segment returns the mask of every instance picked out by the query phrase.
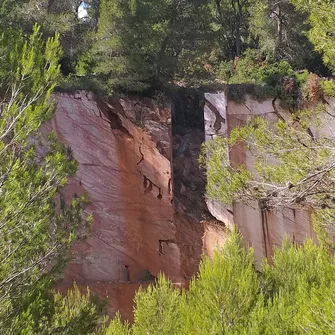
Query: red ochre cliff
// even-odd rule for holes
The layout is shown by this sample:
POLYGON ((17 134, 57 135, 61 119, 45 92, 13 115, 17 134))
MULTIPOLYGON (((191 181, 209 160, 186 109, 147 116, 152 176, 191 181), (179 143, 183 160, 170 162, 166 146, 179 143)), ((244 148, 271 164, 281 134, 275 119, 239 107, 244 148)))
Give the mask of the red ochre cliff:
MULTIPOLYGON (((202 94, 184 89, 172 97, 171 108, 162 107, 148 99, 122 99, 107 101, 95 100, 92 94, 84 91, 73 94, 55 94, 56 111, 52 120, 44 126, 44 131, 54 131, 60 141, 71 148, 74 157, 79 163, 78 172, 62 191, 64 198, 69 199, 75 194, 87 193, 90 203, 87 212, 93 214, 93 227, 87 237, 75 244, 72 250, 72 258, 65 271, 63 280, 58 286, 58 290, 65 291, 75 282, 83 291, 86 287, 109 301, 109 314, 113 315, 118 309, 124 318, 132 320, 133 298, 138 287, 148 285, 160 272, 164 272, 177 286, 185 286, 198 269, 199 262, 203 253, 211 256, 215 248, 224 243, 227 228, 235 224, 240 228, 247 244, 254 246, 257 260, 271 256, 274 247, 280 245, 286 233, 296 242, 301 242, 307 237, 315 238, 308 212, 289 209, 284 209, 273 212, 262 212, 256 203, 253 208, 237 203, 229 209, 218 202, 205 199, 206 179, 198 164, 201 143, 216 136, 226 136, 233 127, 245 124, 251 115, 260 115, 272 121, 277 121, 279 112, 285 118, 285 112, 280 109, 277 101, 266 101, 260 104, 248 98, 244 104, 227 101, 224 92, 202 94)), ((229 153, 231 164, 243 164, 252 169, 252 155, 240 144, 229 153)))
MULTIPOLYGON (((223 241, 225 236, 224 227, 217 224, 213 225, 199 217, 197 221, 192 216, 185 213, 186 208, 176 211, 173 202, 171 162, 170 109, 159 108, 151 100, 117 100, 109 102, 94 100, 92 93, 78 92, 74 95, 64 94, 55 94, 56 111, 52 120, 44 127, 46 131, 53 130, 61 142, 72 149, 73 156, 78 162, 78 171, 62 192, 65 198, 69 199, 75 194, 87 193, 90 203, 87 211, 93 215, 93 223, 92 232, 83 240, 75 244, 72 250, 72 258, 65 271, 63 280, 57 287, 63 292, 75 282, 82 288, 89 287, 92 293, 98 293, 102 298, 107 297, 109 302, 109 312, 112 316, 119 309, 124 318, 132 319, 133 297, 140 285, 145 285, 162 271, 177 285, 184 286, 196 272, 202 252, 210 254, 215 246, 223 241)), ((197 151, 193 156, 184 159, 183 168, 191 166, 197 158, 197 151)), ((199 173, 199 167, 193 167, 193 174, 199 173)))

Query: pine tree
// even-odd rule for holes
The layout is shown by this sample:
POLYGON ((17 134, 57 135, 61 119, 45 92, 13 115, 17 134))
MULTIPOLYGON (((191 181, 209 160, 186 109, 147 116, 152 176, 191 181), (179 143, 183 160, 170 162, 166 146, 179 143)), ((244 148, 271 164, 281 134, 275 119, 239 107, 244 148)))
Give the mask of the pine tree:
POLYGON ((334 257, 329 255, 326 247, 316 246, 310 241, 301 246, 294 245, 286 239, 282 248, 275 250, 272 266, 265 261, 262 267, 257 271, 252 249, 245 251, 241 236, 234 232, 227 240, 221 250, 217 251, 213 260, 202 259, 198 276, 191 281, 189 290, 181 292, 177 289, 173 290, 171 284, 162 276, 155 285, 147 290, 141 290, 136 297, 135 318, 134 325, 123 324, 118 316, 112 321, 106 334, 111 335, 169 334, 200 335, 204 334, 247 335, 272 334, 285 335, 322 334, 332 334, 334 329, 334 290, 335 266, 334 257))
POLYGON ((253 266, 254 259, 252 249, 247 253, 244 252, 240 235, 234 234, 224 247, 214 255, 213 261, 206 258, 202 260, 199 271, 198 277, 191 282, 189 291, 185 292, 186 298, 186 304, 183 308, 183 326, 181 334, 242 334, 249 322, 249 315, 257 299, 257 294, 260 287, 260 284, 253 266))
MULTIPOLYGON (((61 52, 57 35, 44 42, 37 25, 28 39, 21 33, 10 29, 0 35, 0 49, 2 62, 0 64, 0 199, 0 327, 2 334, 41 334, 32 328, 47 327, 49 316, 58 308, 58 315, 54 316, 56 323, 66 320, 59 310, 64 308, 60 305, 61 299, 59 295, 53 296, 51 289, 68 256, 69 248, 77 237, 77 228, 89 226, 89 218, 84 218, 82 211, 86 201, 83 197, 74 198, 70 204, 57 205, 56 199, 59 191, 66 183, 68 176, 75 173, 77 164, 73 159, 69 150, 57 142, 54 135, 50 134, 48 139, 38 136, 38 130, 42 123, 50 117, 53 111, 52 92, 59 76, 59 66, 58 62, 61 52)), ((78 294, 78 303, 84 305, 77 310, 84 315, 88 304, 87 297, 80 298, 78 294)), ((73 304, 70 308, 74 313, 75 307, 74 298, 70 294, 66 299, 73 304)), ((69 327, 73 321, 70 316, 65 327, 69 327)), ((45 328, 45 334, 53 333, 45 328)))
POLYGON ((306 35, 309 28, 308 17, 307 15, 296 10, 289 0, 280 1, 270 0, 257 0, 252 5, 250 11, 251 15, 250 22, 250 28, 251 32, 258 40, 260 51, 268 57, 277 60, 283 60, 287 61, 296 69, 300 70, 306 68, 311 69, 316 66, 318 60, 316 55, 313 51, 313 47, 306 35))
MULTIPOLYGON (((328 123, 333 116, 327 112, 325 104, 319 104, 316 109, 295 112, 285 121, 281 119, 275 123, 271 123, 260 117, 252 118, 247 125, 233 130, 228 138, 218 138, 206 144, 203 162, 207 170, 208 183, 207 188, 208 196, 217 199, 227 204, 233 201, 242 201, 246 203, 254 200, 259 201, 263 209, 270 209, 284 207, 307 208, 315 210, 314 219, 317 226, 332 225, 334 214, 333 188, 334 178, 334 138, 325 131, 328 123), (251 151, 255 159, 253 171, 247 171, 244 166, 232 166, 226 154, 238 142, 244 142, 246 149, 251 151), (208 161, 205 157, 209 157, 208 161)), ((313 86, 309 94, 310 99, 317 99, 323 96, 322 91, 313 86)))
POLYGON ((235 0, 231 1, 223 0, 212 0, 210 5, 211 11, 211 26, 214 32, 217 45, 217 49, 218 57, 223 61, 234 60, 234 58, 242 55, 242 54, 251 43, 250 39, 249 22, 251 0, 235 0))
POLYGON ((198 59, 201 55, 198 47, 203 45, 207 27, 206 14, 208 9, 206 0, 188 1, 163 0, 155 1, 142 1, 130 0, 122 2, 114 0, 101 0, 100 15, 98 26, 97 40, 92 51, 92 55, 95 65, 92 72, 102 75, 109 90, 120 88, 127 91, 143 91, 155 86, 164 86, 177 77, 185 77, 190 72, 196 72, 203 64, 198 59))
POLYGON ((172 283, 162 274, 157 281, 157 286, 151 286, 145 291, 141 290, 137 292, 134 302, 135 302, 134 325, 132 328, 134 334, 139 335, 145 335, 149 333, 154 335, 161 335, 176 334, 180 333, 182 319, 180 315, 180 292, 174 289, 172 283))
POLYGON ((107 317, 104 314, 104 302, 95 299, 93 302, 89 289, 85 293, 81 293, 76 285, 64 295, 57 292, 53 291, 52 286, 53 283, 45 279, 40 281, 32 289, 24 292, 20 305, 20 312, 13 321, 11 320, 10 328, 8 327, 3 334, 19 334, 40 335, 57 334, 61 335, 92 334, 96 335, 101 334, 107 321, 107 317))
POLYGON ((120 314, 117 314, 115 318, 112 320, 111 321, 107 329, 106 328, 101 332, 106 335, 132 335, 133 333, 130 327, 128 322, 123 323, 121 320, 120 314))
POLYGON ((40 26, 40 29, 43 34, 44 39, 54 36, 55 32, 59 34, 59 39, 63 52, 61 60, 63 74, 75 73, 77 65, 81 56, 87 52, 91 45, 93 32, 96 26, 97 20, 97 15, 99 4, 99 0, 87 0, 86 2, 90 4, 89 14, 90 18, 86 20, 80 20, 77 16, 77 10, 81 2, 81 0, 5 0, 0 7, 0 30, 5 29, 9 26, 17 29, 21 29, 26 36, 32 33, 33 28, 36 23, 40 26))
POLYGON ((300 10, 308 15, 311 28, 309 31, 309 38, 315 47, 315 50, 321 54, 325 65, 327 65, 335 74, 335 37, 334 33, 335 29, 335 3, 331 0, 310 1, 308 0, 289 0, 300 10))

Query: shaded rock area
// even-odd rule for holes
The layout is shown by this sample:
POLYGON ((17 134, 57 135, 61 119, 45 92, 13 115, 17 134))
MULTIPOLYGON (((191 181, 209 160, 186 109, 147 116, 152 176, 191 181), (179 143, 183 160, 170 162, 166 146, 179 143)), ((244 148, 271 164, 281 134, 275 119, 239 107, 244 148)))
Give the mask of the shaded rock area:
POLYGON ((186 213, 196 221, 200 221, 207 210, 204 197, 206 184, 206 179, 204 174, 199 165, 198 160, 201 150, 201 146, 205 139, 204 122, 204 96, 200 91, 193 89, 182 88, 175 92, 172 98, 172 124, 173 166, 173 191, 174 201, 176 209, 186 213))
MULTIPOLYGON (((90 202, 87 212, 93 214, 93 223, 92 230, 85 239, 78 242, 72 247, 72 259, 65 269, 64 278, 58 285, 58 289, 63 292, 75 281, 82 290, 88 287, 103 298, 107 298, 109 303, 109 314, 113 316, 118 309, 124 318, 132 320, 133 297, 136 290, 142 285, 146 285, 154 280, 162 271, 178 286, 185 286, 190 278, 196 273, 201 256, 204 252, 210 255, 216 246, 223 243, 225 236, 224 226, 213 225, 210 218, 203 217, 196 199, 205 207, 204 196, 205 180, 196 163, 201 143, 204 137, 203 120, 202 127, 185 130, 185 140, 177 137, 180 169, 174 169, 175 179, 171 171, 171 117, 170 108, 164 108, 147 99, 122 99, 106 101, 95 99, 90 92, 80 91, 73 95, 67 94, 55 94, 56 111, 52 120, 43 127, 43 132, 54 131, 60 141, 70 148, 79 166, 76 176, 70 178, 67 187, 61 191, 64 198, 69 201, 74 195, 87 194, 90 202), (178 193, 173 192, 174 185, 178 185, 178 193), (192 176, 192 180, 187 180, 186 175, 192 176), (184 182, 186 191, 181 190, 184 182), (185 196, 184 202, 179 200, 185 196)), ((187 110, 193 110, 194 105, 187 110)))
POLYGON ((181 88, 175 92, 171 99, 172 131, 172 141, 173 201, 176 212, 175 217, 175 222, 177 225, 178 236, 183 240, 182 247, 182 265, 184 272, 184 277, 187 281, 190 280, 197 270, 199 262, 199 258, 203 254, 211 256, 214 249, 223 244, 226 236, 226 226, 225 221, 220 221, 215 218, 209 210, 207 206, 205 197, 206 179, 204 172, 200 167, 198 161, 202 144, 205 140, 205 126, 204 119, 205 97, 204 93, 200 90, 185 88, 181 88), (197 240, 196 236, 202 236, 201 240, 197 240), (194 233, 194 237, 191 237, 190 232, 194 233))

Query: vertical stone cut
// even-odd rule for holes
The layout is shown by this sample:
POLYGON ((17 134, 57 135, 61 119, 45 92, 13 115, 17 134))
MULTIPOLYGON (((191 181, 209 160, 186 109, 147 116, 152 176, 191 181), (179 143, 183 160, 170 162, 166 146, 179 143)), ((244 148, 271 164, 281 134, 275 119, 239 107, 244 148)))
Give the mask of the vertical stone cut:
MULTIPOLYGON (((181 250, 181 265, 183 270, 184 278, 187 280, 191 279, 194 274, 194 268, 197 272, 199 262, 203 253, 211 256, 214 250, 218 245, 222 245, 226 235, 225 226, 217 221, 209 212, 204 198, 206 181, 204 174, 199 165, 198 159, 200 154, 202 144, 205 140, 205 127, 204 118, 205 98, 203 94, 200 90, 182 88, 177 90, 172 98, 172 132, 173 154, 172 167, 173 165, 173 195, 176 213, 174 219, 177 229, 176 241, 177 245, 182 245, 181 250)), ((164 251, 166 244, 164 243, 162 250, 164 251)))
MULTIPOLYGON (((173 189, 172 198, 175 210, 174 221, 177 226, 176 243, 181 246, 181 265, 184 278, 187 280, 191 279, 198 267, 203 250, 203 243, 202 238, 204 234, 204 227, 200 223, 202 213, 206 207, 203 198, 205 187, 205 177, 200 169, 197 161, 200 153, 201 144, 204 140, 204 130, 202 98, 201 94, 196 90, 185 89, 176 90, 171 99, 172 139, 172 164, 173 177, 170 183, 173 189)), ((166 243, 164 244, 161 250, 165 252, 166 243)))
POLYGON ((203 100, 203 94, 197 90, 183 88, 176 91, 172 99, 172 132, 173 156, 172 160, 173 172, 173 193, 175 208, 180 211, 186 213, 189 217, 198 222, 201 220, 203 212, 207 209, 203 197, 205 190, 206 181, 203 172, 200 168, 198 162, 198 158, 200 154, 201 146, 205 139, 204 125, 203 100))
MULTIPOLYGON (((226 95, 225 92, 218 92, 214 93, 205 93, 204 121, 205 123, 205 140, 208 141, 220 136, 224 137, 228 135, 227 105, 226 95)), ((233 222, 232 208, 228 208, 218 201, 216 200, 206 199, 206 203, 209 211, 215 218, 226 225, 231 227, 234 223, 233 222)), ((228 150, 227 152, 227 158, 229 155, 228 150)))

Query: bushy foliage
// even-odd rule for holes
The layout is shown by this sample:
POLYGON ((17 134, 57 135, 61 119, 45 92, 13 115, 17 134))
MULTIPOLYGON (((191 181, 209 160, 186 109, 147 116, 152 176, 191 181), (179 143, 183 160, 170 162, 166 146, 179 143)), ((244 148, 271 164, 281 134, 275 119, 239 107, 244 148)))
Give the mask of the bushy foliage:
POLYGON ((227 204, 234 200, 262 199, 267 201, 270 208, 279 205, 299 205, 310 206, 314 208, 321 208, 331 192, 330 187, 334 173, 331 164, 333 156, 334 142, 326 133, 322 133, 322 118, 327 115, 324 111, 324 107, 320 105, 320 110, 313 111, 307 110, 294 113, 288 121, 280 120, 274 124, 259 117, 252 118, 247 125, 233 129, 228 138, 218 138, 205 144, 204 149, 207 159, 203 161, 207 170, 208 182, 207 190, 210 196, 219 199, 227 204), (233 148, 237 143, 244 143, 246 148, 250 151, 255 160, 253 173, 246 171, 245 167, 232 168, 228 159, 227 152, 233 148), (314 173, 319 176, 318 171, 322 171, 322 187, 313 180, 314 173), (315 135, 311 132, 312 126, 315 135), (319 130, 319 135, 315 134, 319 130))
POLYGON ((213 53, 217 58, 218 60, 227 59, 232 59, 241 55, 248 47, 253 46, 253 43, 249 27, 250 22, 250 13, 252 1, 248 0, 217 0, 215 1, 209 1, 209 4, 211 12, 211 26, 216 43, 214 44, 213 53))
POLYGON ((281 77, 290 76, 295 76, 295 73, 287 61, 278 62, 262 58, 261 54, 254 50, 248 50, 241 58, 237 59, 233 62, 225 63, 221 64, 223 79, 232 84, 239 84, 241 83, 246 84, 250 83, 263 85, 276 86, 280 84, 281 77), (229 70, 227 72, 227 65, 229 70))
POLYGON ((45 40, 57 33, 59 34, 59 40, 63 51, 63 55, 60 61, 62 65, 62 71, 65 75, 76 72, 76 67, 80 57, 91 47, 93 34, 96 24, 96 18, 99 0, 87 0, 86 2, 90 4, 90 15, 91 19, 83 21, 77 18, 77 10, 81 0, 6 0, 1 2, 0 9, 0 29, 6 29, 8 26, 16 29, 22 29, 26 36, 32 32, 34 24, 38 24, 45 40))
POLYGON ((127 91, 143 91, 155 86, 169 83, 176 78, 177 73, 182 77, 187 76, 187 72, 191 71, 195 74, 199 72, 198 66, 201 65, 201 43, 206 33, 206 20, 203 15, 208 15, 206 0, 178 2, 167 0, 153 1, 129 1, 121 2, 113 0, 103 0, 101 3, 96 42, 92 50, 92 58, 94 59, 93 72, 100 75, 105 79, 107 87, 111 90, 120 88, 127 91))
MULTIPOLYGON (((313 2, 305 0, 231 0, 212 0, 180 1, 169 0, 149 1, 129 0, 121 2, 114 0, 85 0, 89 7, 89 18, 85 20, 78 19, 77 12, 80 0, 49 0, 5 0, 0 5, 0 29, 10 26, 23 30, 25 35, 30 35, 35 23, 39 24, 45 37, 51 37, 57 31, 64 54, 60 61, 65 78, 70 74, 89 77, 85 80, 77 80, 79 87, 87 88, 87 82, 94 82, 96 90, 108 96, 114 91, 149 93, 157 88, 163 90, 172 85, 195 86, 206 85, 216 79, 225 79, 229 77, 235 83, 264 80, 262 72, 281 72, 306 69, 319 75, 329 75, 328 67, 333 70, 334 31, 334 4, 328 0, 313 2), (249 69, 251 58, 247 56, 238 59, 246 52, 259 54, 258 63, 265 61, 267 66, 260 70, 258 64, 249 69), (236 62, 240 63, 240 70, 235 73, 236 62)), ((64 80, 62 84, 69 87, 69 80, 64 80)))
POLYGON ((334 97, 335 95, 335 81, 332 79, 328 80, 322 80, 320 83, 321 87, 323 91, 324 95, 334 97))
POLYGON ((88 334, 96 328, 100 321, 100 313, 95 304, 89 301, 88 295, 80 295, 77 288, 64 298, 52 292, 52 288, 68 256, 69 249, 78 236, 78 228, 89 228, 90 218, 82 214, 87 201, 84 197, 75 197, 68 205, 61 196, 60 189, 67 183, 67 177, 76 173, 77 164, 73 159, 71 149, 59 144, 53 134, 43 137, 38 134, 39 126, 51 116, 53 111, 52 92, 59 77, 59 59, 61 52, 57 35, 44 41, 37 25, 28 38, 18 31, 10 29, 0 34, 0 102, 0 267, 0 334, 77 334, 81 331, 88 334))
POLYGON ((334 73, 335 69, 335 38, 334 34, 335 20, 335 3, 330 0, 311 1, 307 0, 289 0, 302 12, 308 15, 311 28, 308 32, 309 39, 313 44, 315 48, 322 56, 324 62, 334 73))
POLYGON ((249 49, 241 57, 237 58, 233 61, 223 62, 220 65, 218 76, 228 83, 228 98, 240 102, 244 101, 247 95, 259 101, 262 101, 269 98, 279 98, 282 108, 294 109, 296 107, 299 90, 304 87, 308 79, 308 72, 305 71, 300 74, 295 72, 288 62, 284 61, 279 62, 269 58, 269 59, 264 58, 258 51, 249 49))
POLYGON ((20 312, 7 330, 7 334, 37 335, 58 334, 60 335, 93 334, 97 335, 101 333, 108 319, 104 316, 104 303, 96 299, 93 301, 89 289, 85 293, 81 293, 76 285, 65 294, 61 294, 53 290, 53 282, 43 279, 30 290, 24 292, 20 306, 20 312))
POLYGON ((313 50, 313 46, 306 34, 310 27, 306 14, 298 11, 289 0, 278 1, 274 0, 255 0, 250 11, 251 15, 250 24, 250 30, 258 39, 259 49, 262 53, 277 61, 284 61, 289 62, 292 67, 300 70, 306 68, 310 70, 315 69, 316 63, 320 61, 317 54, 313 50))
POLYGON ((309 241, 299 248, 286 240, 282 248, 276 250, 271 266, 265 260, 260 272, 254 266, 253 250, 244 251, 241 236, 234 233, 214 256, 213 261, 206 258, 202 260, 198 276, 192 280, 189 290, 173 289, 171 282, 162 275, 155 285, 137 293, 134 325, 122 324, 117 317, 110 325, 107 334, 155 334, 159 335, 176 334, 232 334, 236 335, 283 334, 316 334, 318 330, 323 334, 331 334, 335 326, 333 315, 335 266, 333 257, 322 247, 314 245, 309 241), (323 300, 322 304, 318 305, 323 300))

